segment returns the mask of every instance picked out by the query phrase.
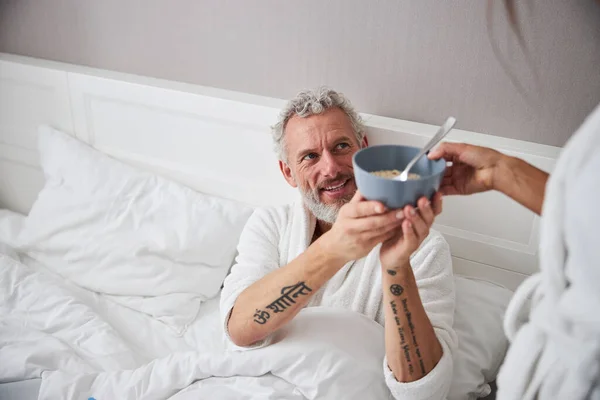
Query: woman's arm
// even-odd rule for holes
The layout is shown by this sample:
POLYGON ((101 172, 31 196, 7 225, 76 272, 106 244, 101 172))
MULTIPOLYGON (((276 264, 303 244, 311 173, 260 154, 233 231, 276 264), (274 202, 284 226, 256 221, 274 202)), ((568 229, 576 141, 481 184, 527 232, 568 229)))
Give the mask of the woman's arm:
POLYGON ((497 168, 494 180, 494 189, 503 193, 540 216, 545 194, 545 189, 549 174, 520 159, 504 155, 497 168))

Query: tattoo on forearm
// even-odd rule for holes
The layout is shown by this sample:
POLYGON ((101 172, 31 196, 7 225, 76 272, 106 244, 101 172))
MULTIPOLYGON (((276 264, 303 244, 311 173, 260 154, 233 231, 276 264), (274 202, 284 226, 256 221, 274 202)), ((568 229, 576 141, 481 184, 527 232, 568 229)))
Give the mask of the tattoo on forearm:
POLYGON ((405 327, 403 327, 398 316, 398 308, 394 299, 390 303, 391 307, 397 327, 397 329, 400 339, 400 345, 406 361, 408 369, 410 375, 413 375, 414 369, 411 356, 411 344, 406 342, 412 337, 412 346, 414 346, 416 356, 418 361, 419 366, 422 374, 426 376, 426 371, 424 363, 416 337, 415 332, 415 327, 412 321, 412 314, 409 309, 408 304, 408 298, 401 299, 402 309, 407 322, 405 327), (405 333, 405 328, 409 329, 405 333), (404 335, 408 333, 408 338, 404 335))
POLYGON ((405 341, 404 332, 404 330, 397 315, 397 310, 396 306, 395 301, 391 301, 391 305, 394 316, 395 321, 398 328, 398 332, 401 339, 401 345, 404 345, 405 341))
POLYGON ((404 311, 413 340, 413 344, 415 347, 415 352, 418 358, 421 371, 425 376, 426 372, 424 364, 418 344, 414 330, 414 325, 412 321, 412 313, 408 310, 407 298, 402 299, 403 311, 404 311))
POLYGON ((296 303, 295 299, 301 295, 306 295, 312 291, 304 282, 300 282, 294 285, 282 288, 281 293, 282 295, 273 302, 265 307, 271 309, 275 313, 279 313, 285 311, 286 308, 296 303))
POLYGON ((401 325, 400 319, 398 317, 398 312, 395 301, 392 300, 390 303, 392 310, 394 314, 398 332, 401 340, 400 344, 404 354, 405 359, 408 365, 409 374, 412 375, 414 370, 411 361, 410 352, 410 348, 408 344, 406 344, 404 332, 404 328, 401 325))
POLYGON ((403 292, 404 291, 403 287, 398 284, 392 284, 390 287, 390 291, 393 295, 398 296, 400 296, 403 292))
POLYGON ((416 346, 416 338, 414 334, 414 325, 412 321, 412 315, 410 311, 408 309, 407 303, 407 299, 402 299, 403 310, 405 314, 407 320, 408 326, 413 337, 413 341, 414 341, 416 346))
POLYGON ((256 309, 254 316, 255 317, 254 322, 261 324, 265 324, 270 317, 270 314, 267 312, 262 310, 256 309))
POLYGON ((388 268, 387 272, 389 275, 394 276, 398 273, 395 270, 389 269, 388 268))
MULTIPOLYGON (((291 305, 296 303, 296 299, 301 295, 309 295, 307 294, 313 291, 303 282, 299 282, 296 284, 291 286, 287 286, 281 289, 281 293, 282 295, 270 304, 265 307, 269 309, 274 313, 280 313, 286 310, 291 305)), ((257 309, 254 315, 256 323, 265 324, 270 317, 269 312, 257 309)))
POLYGON ((405 358, 406 359, 408 363, 408 368, 410 376, 411 375, 413 375, 414 369, 411 362, 410 355, 410 348, 408 344, 407 344, 402 347, 402 348, 404 352, 405 358))

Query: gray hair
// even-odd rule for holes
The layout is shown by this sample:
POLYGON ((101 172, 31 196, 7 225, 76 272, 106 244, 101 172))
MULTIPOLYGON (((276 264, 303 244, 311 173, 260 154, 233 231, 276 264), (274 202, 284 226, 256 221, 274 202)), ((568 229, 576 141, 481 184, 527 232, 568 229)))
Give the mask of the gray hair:
POLYGON ((316 114, 320 114, 331 108, 336 107, 340 108, 349 118, 359 145, 361 144, 365 134, 365 128, 361 118, 355 110, 349 100, 344 95, 326 87, 320 87, 313 90, 304 90, 298 93, 295 98, 291 99, 286 105, 280 113, 279 120, 272 128, 272 134, 276 152, 280 160, 287 162, 287 149, 285 141, 285 128, 289 120, 295 115, 302 117, 308 117, 316 114))

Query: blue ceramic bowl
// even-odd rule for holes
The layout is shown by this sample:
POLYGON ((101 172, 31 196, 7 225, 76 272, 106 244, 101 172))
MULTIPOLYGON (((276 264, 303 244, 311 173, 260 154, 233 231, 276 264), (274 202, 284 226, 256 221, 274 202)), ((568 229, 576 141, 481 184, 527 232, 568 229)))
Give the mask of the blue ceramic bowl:
POLYGON ((409 172, 419 174, 420 178, 415 180, 399 181, 374 175, 370 172, 385 170, 395 170, 402 171, 408 164, 412 158, 418 154, 420 148, 396 145, 376 145, 359 150, 353 157, 353 164, 355 179, 358 189, 367 200, 375 200, 380 201, 390 209, 400 208, 410 204, 416 207, 417 200, 424 196, 430 199, 439 188, 444 175, 446 163, 444 159, 433 161, 428 159, 426 155, 420 158, 409 172))

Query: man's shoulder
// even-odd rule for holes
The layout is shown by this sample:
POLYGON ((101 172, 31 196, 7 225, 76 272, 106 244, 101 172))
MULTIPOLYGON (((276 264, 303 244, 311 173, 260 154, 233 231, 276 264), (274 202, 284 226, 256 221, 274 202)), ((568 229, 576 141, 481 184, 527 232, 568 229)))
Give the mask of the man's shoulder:
POLYGON ((285 205, 264 206, 256 207, 253 211, 251 217, 258 220, 278 222, 288 219, 291 213, 293 208, 293 204, 283 204, 285 205))
POLYGON ((274 234, 279 234, 289 222, 293 208, 293 204, 284 204, 286 205, 266 206, 256 207, 246 224, 246 230, 259 231, 265 231, 274 234))

